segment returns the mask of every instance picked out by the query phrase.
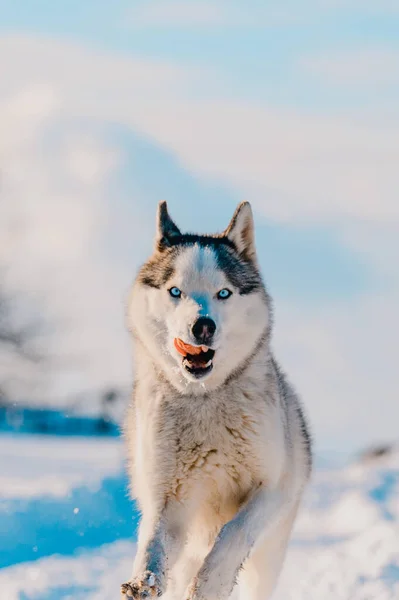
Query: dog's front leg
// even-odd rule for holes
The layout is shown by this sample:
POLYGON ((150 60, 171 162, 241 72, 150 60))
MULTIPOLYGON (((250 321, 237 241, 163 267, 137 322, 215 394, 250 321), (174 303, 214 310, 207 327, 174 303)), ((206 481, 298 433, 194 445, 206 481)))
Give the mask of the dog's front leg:
POLYGON ((184 544, 185 539, 184 518, 184 508, 175 501, 168 501, 157 514, 150 515, 144 511, 142 521, 140 525, 137 554, 134 562, 132 579, 121 586, 122 597, 126 599, 143 599, 162 595, 166 589, 169 570, 176 561, 184 544))
POLYGON ((263 486, 260 486, 238 512, 234 518, 223 526, 212 548, 186 594, 186 600, 227 600, 231 594, 241 567, 258 540, 266 536, 285 514, 289 508, 290 502, 288 496, 280 490, 269 490, 263 486))

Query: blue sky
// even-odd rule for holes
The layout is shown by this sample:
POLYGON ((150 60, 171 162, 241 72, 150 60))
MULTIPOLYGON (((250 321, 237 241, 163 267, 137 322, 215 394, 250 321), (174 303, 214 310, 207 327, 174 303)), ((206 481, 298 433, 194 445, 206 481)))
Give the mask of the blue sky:
POLYGON ((82 358, 55 372, 44 388, 38 385, 36 396, 53 398, 117 381, 124 386, 130 382, 130 351, 123 325, 123 302, 136 268, 151 249, 155 208, 158 199, 166 198, 177 221, 188 229, 223 229, 238 202, 250 199, 255 210, 259 253, 267 283, 276 302, 275 348, 309 408, 318 445, 324 449, 354 448, 366 442, 395 436, 398 416, 395 376, 397 347, 399 284, 396 264, 399 248, 398 164, 399 104, 399 8, 392 1, 318 0, 246 3, 194 1, 98 2, 0 2, 0 62, 2 74, 0 93, 4 189, 8 199, 3 228, 22 221, 24 232, 5 249, 14 264, 10 284, 30 295, 60 327, 53 341, 55 351, 70 356, 79 348, 82 358))
MULTIPOLYGON (((187 0, 179 2, 145 0, 140 2, 118 2, 90 1, 74 2, 0 2, 2 16, 1 29, 5 32, 26 32, 79 41, 96 48, 122 54, 159 59, 197 68, 201 66, 215 71, 218 93, 233 94, 238 98, 272 102, 282 106, 297 106, 314 110, 329 108, 345 110, 352 107, 369 106, 378 98, 383 101, 387 89, 398 88, 397 78, 387 76, 383 89, 373 89, 371 80, 367 93, 353 85, 336 87, 315 76, 312 71, 298 68, 302 60, 318 58, 324 55, 328 59, 369 51, 395 53, 398 49, 399 10, 391 2, 381 3, 356 1, 342 2, 310 0, 300 3, 293 0, 277 3, 251 1, 244 10, 242 3, 232 0, 212 3, 187 0)), ((216 90, 204 88, 202 94, 209 96, 216 90)))

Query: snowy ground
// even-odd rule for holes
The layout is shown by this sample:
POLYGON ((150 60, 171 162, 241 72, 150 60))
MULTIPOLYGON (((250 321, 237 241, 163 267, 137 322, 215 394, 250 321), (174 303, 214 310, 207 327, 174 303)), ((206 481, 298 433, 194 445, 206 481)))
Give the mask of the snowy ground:
MULTIPOLYGON (((134 539, 138 516, 126 493, 126 482, 123 472, 123 448, 119 440, 74 439, 0 436, 0 600, 116 600, 119 596, 119 585, 129 573, 135 549, 134 539)), ((368 464, 359 464, 339 469, 323 469, 316 472, 297 524, 275 600, 399 600, 399 454, 368 464)))

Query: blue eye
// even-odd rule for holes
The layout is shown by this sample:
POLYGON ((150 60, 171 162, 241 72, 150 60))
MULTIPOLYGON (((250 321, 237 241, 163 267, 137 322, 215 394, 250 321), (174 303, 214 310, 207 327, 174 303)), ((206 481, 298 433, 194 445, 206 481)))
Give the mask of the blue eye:
POLYGON ((182 294, 182 293, 180 289, 176 287, 173 287, 169 289, 169 291, 170 295, 175 298, 180 298, 182 294))
POLYGON ((224 300, 228 298, 232 295, 232 293, 229 289, 225 288, 222 288, 217 294, 217 298, 221 300, 224 300))

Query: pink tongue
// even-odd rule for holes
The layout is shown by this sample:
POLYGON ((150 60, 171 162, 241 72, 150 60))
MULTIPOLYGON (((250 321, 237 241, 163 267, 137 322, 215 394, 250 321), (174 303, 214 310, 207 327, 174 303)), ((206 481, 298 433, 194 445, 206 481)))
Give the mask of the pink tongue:
POLYGON ((186 356, 188 354, 193 355, 197 355, 201 353, 202 351, 205 352, 209 349, 205 346, 193 346, 184 342, 179 338, 175 338, 174 341, 174 345, 176 349, 182 356, 186 356))

